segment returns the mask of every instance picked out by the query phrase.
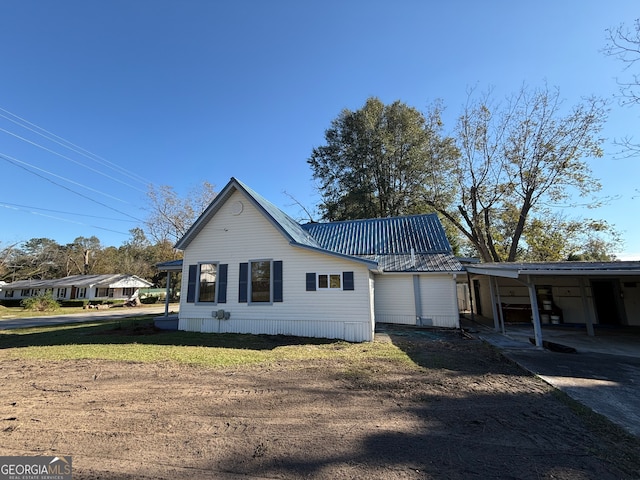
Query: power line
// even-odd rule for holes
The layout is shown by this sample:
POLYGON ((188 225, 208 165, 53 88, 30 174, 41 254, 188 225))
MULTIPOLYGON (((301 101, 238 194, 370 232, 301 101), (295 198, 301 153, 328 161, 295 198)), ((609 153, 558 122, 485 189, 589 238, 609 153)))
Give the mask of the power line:
MULTIPOLYGON (((72 220, 36 212, 22 209, 20 208, 10 207, 6 204, 0 202, 0 207, 10 208, 13 209, 25 211, 32 214, 49 218, 57 220, 84 226, 88 226, 94 228, 124 235, 130 235, 127 233, 95 225, 91 225, 86 223, 81 222, 72 220)), ((65 213, 64 211, 59 213, 65 213)))
POLYGON ((79 213, 75 212, 69 212, 51 209, 16 204, 8 202, 0 201, 0 206, 4 206, 8 208, 40 210, 55 213, 85 217, 106 220, 124 222, 133 222, 133 220, 128 220, 120 218, 116 218, 99 216, 79 213))
MULTIPOLYGON (((7 155, 0 153, 0 158, 2 158, 16 166, 22 168, 30 173, 36 174, 25 167, 25 165, 29 167, 65 181, 78 186, 94 192, 124 203, 128 203, 127 201, 103 192, 99 190, 93 188, 46 170, 31 164, 7 155)), ((56 185, 61 186, 61 185, 54 182, 50 182, 56 185)), ((39 175, 42 178, 46 178, 39 175)), ((50 181, 49 179, 46 180, 50 181)))
MULTIPOLYGON (((58 183, 36 172, 30 170, 21 164, 29 165, 27 163, 1 153, 0 154, 0 158, 20 168, 49 182, 66 190, 101 206, 133 219, 139 222, 143 223, 143 220, 137 218, 129 214, 109 206, 90 197, 58 183)), ((52 173, 30 165, 31 167, 45 172, 51 175, 78 185, 91 190, 98 191, 76 183, 52 173)), ((101 192, 97 192, 126 203, 125 201, 101 192)))
POLYGON ((131 172, 106 159, 83 148, 23 118, 5 109, 0 108, 1 111, 19 120, 19 122, 5 115, 0 114, 0 117, 4 118, 15 124, 47 139, 79 154, 84 156, 89 159, 97 162, 147 186, 148 181, 142 177, 131 172))
POLYGON ((136 190, 143 193, 146 191, 138 188, 112 176, 108 175, 101 171, 88 166, 69 157, 48 148, 0 127, 0 131, 12 136, 21 140, 44 150, 74 163, 90 170, 98 174, 136 190))

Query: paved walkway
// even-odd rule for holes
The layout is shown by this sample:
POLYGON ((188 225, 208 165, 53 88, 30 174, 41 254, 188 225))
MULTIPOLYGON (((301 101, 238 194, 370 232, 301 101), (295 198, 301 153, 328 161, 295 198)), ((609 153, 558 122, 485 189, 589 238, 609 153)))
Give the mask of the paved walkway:
POLYGON ((577 332, 572 336, 560 330, 544 333, 545 340, 561 343, 576 348, 576 353, 561 353, 539 349, 529 342, 528 327, 520 331, 516 328, 507 328, 507 335, 496 332, 491 327, 475 326, 470 328, 474 335, 496 347, 508 358, 584 405, 605 416, 632 434, 640 437, 640 337, 632 335, 619 337, 617 340, 611 336, 588 337, 577 332))
MULTIPOLYGON (((23 318, 0 318, 0 330, 34 327, 37 326, 56 325, 70 323, 78 323, 94 321, 102 319, 105 320, 115 319, 145 315, 163 315, 165 310, 164 304, 156 306, 146 306, 127 308, 123 307, 101 310, 84 310, 80 313, 23 318)), ((170 310, 175 310, 178 306, 170 305, 170 310)))

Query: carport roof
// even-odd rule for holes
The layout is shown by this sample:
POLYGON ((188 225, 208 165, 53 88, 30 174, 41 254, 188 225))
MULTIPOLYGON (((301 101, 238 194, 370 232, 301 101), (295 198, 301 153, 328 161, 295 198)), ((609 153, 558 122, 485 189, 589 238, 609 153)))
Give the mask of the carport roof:
POLYGON ((516 278, 527 275, 546 276, 625 276, 640 275, 640 261, 621 261, 617 262, 549 262, 527 263, 490 263, 466 264, 465 268, 469 273, 510 278, 516 278))

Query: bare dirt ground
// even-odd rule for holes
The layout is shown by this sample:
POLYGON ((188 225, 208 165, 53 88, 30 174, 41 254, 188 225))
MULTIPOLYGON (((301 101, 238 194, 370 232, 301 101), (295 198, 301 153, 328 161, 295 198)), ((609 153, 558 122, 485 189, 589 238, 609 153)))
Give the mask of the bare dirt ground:
POLYGON ((384 360, 357 367, 340 360, 295 362, 217 370, 171 364, 122 363, 90 360, 47 362, 8 360, 0 362, 0 455, 72 455, 74 479, 278 478, 357 479, 471 478, 532 479, 611 479, 640 478, 640 442, 595 417, 578 413, 546 384, 522 371, 482 343, 446 333, 437 338, 427 335, 391 336, 392 341, 406 351, 421 368, 417 369, 384 360))

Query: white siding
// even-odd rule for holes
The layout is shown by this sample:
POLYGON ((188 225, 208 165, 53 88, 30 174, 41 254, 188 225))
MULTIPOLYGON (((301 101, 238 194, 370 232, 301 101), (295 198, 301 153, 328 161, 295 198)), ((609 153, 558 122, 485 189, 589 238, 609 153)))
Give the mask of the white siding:
POLYGON ((375 322, 458 328, 459 324, 456 287, 455 281, 451 275, 418 275, 421 312, 416 312, 414 274, 384 274, 375 276, 375 322))
POLYGON ((192 331, 250 333, 257 334, 281 334, 328 338, 341 338, 353 341, 369 341, 373 339, 374 326, 371 311, 369 272, 366 264, 351 261, 290 245, 286 238, 239 192, 235 192, 185 250, 181 301, 179 317, 179 329, 192 331), (259 259, 283 260, 283 302, 262 305, 238 303, 239 263, 259 259), (206 305, 186 302, 189 265, 207 261, 228 264, 227 293, 227 303, 206 305), (306 291, 306 273, 341 273, 345 271, 354 271, 354 291, 330 290, 306 291), (218 320, 212 317, 212 313, 220 309, 230 312, 229 320, 218 320), (240 215, 233 215, 233 205, 240 200, 244 207, 240 215))
POLYGON ((431 326, 457 328, 459 327, 459 317, 457 297, 457 287, 454 279, 452 275, 420 275, 419 280, 422 312, 421 313, 421 324, 431 326))
POLYGON ((416 325, 416 320, 415 302, 414 295, 413 280, 411 275, 375 275, 375 320, 379 323, 388 323, 416 325))

